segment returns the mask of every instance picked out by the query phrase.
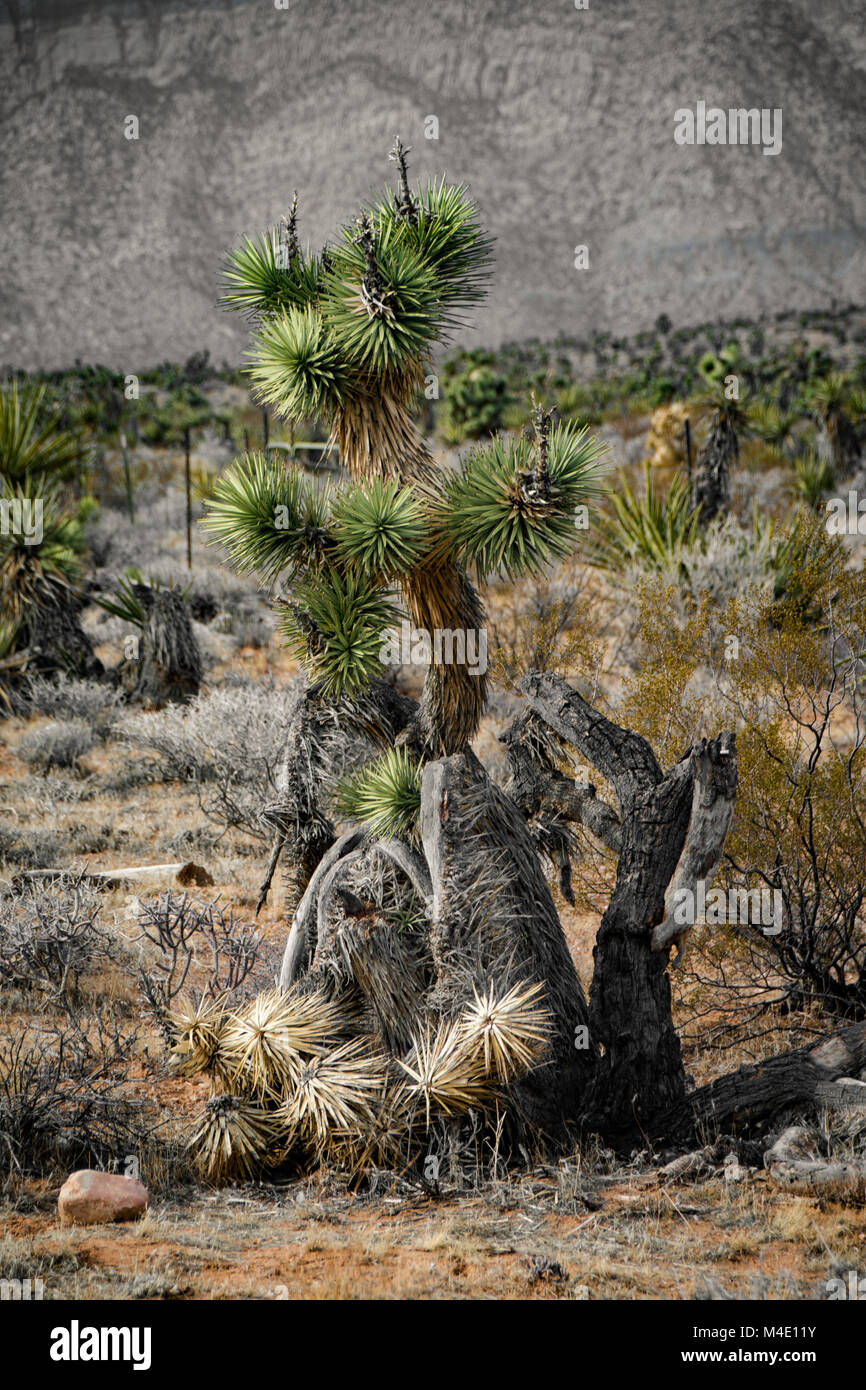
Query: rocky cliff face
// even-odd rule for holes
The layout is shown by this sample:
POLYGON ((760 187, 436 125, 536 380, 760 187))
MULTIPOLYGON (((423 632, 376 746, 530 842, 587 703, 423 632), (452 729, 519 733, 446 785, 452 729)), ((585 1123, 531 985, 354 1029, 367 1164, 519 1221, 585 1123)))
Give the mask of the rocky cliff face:
POLYGON ((862 299, 866 278, 866 36, 848 0, 778 0, 773 5, 746 0, 592 0, 584 11, 563 0, 303 0, 151 0, 0 0, 0 214, 4 246, 0 276, 0 362, 29 367, 99 359, 130 370, 207 347, 216 359, 239 360, 246 327, 217 307, 221 255, 239 235, 274 224, 299 188, 302 238, 317 248, 368 191, 394 172, 385 157, 397 131, 410 146, 414 176, 440 173, 470 183, 497 241, 497 266, 489 303, 475 318, 475 339, 487 340, 648 327, 663 310, 678 324, 862 299), (783 108, 782 151, 768 158, 759 146, 677 145, 674 112, 700 100, 719 107, 783 108), (577 245, 588 247, 589 269, 574 268, 577 245), (125 139, 125 119, 137 116, 140 139, 125 139), (430 115, 438 120, 438 140, 424 137, 430 115))

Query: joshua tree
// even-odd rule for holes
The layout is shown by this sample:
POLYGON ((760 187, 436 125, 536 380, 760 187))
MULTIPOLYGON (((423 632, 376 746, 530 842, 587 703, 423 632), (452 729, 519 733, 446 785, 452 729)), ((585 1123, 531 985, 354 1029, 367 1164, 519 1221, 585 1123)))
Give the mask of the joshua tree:
POLYGON ((699 524, 703 529, 721 512, 726 512, 729 505, 729 475, 731 466, 739 456, 739 439, 748 426, 748 413, 741 401, 728 396, 725 389, 720 386, 706 396, 702 404, 709 417, 708 432, 698 452, 693 482, 692 507, 700 506, 699 524))
POLYGON ((59 671, 92 677, 101 675, 103 670, 79 618, 82 603, 80 554, 83 548, 80 522, 65 511, 55 486, 46 485, 45 479, 28 481, 28 486, 4 484, 0 490, 0 618, 7 661, 15 658, 9 670, 51 676, 59 671))
MULTIPOLYGON (((325 417, 351 482, 327 492, 258 454, 241 458, 217 485, 205 524, 239 569, 253 570, 276 588, 286 633, 308 672, 290 710, 277 801, 266 812, 276 832, 262 902, 281 852, 286 857, 293 912, 280 981, 288 1000, 350 1001, 354 1029, 394 1057, 410 1045, 409 1075, 420 1076, 449 1050, 423 1031, 464 1016, 476 992, 541 988, 551 1021, 547 1058, 509 1088, 509 1123, 559 1143, 581 1125, 620 1139, 693 1129, 716 1112, 726 1119, 744 1103, 759 1113, 797 1087, 814 1089, 823 1074, 817 1062, 797 1062, 772 1087, 740 1078, 688 1098, 666 971, 670 945, 682 946, 687 930, 671 914, 672 892, 711 879, 722 855, 737 784, 733 734, 697 743, 664 771, 646 740, 604 717, 561 678, 534 671, 518 683, 528 705, 502 736, 511 774, 507 787, 494 785, 469 747, 487 698, 484 663, 444 659, 434 644, 419 705, 380 679, 387 630, 400 616, 400 595, 416 630, 467 638, 483 625, 482 603, 466 572, 540 575, 575 545, 575 510, 597 488, 601 463, 598 442, 536 405, 531 432, 475 449, 450 475, 437 468, 409 409, 437 340, 481 294, 490 249, 465 190, 438 182, 410 191, 401 143, 396 142, 399 188, 365 210, 318 258, 298 249, 296 207, 282 230, 246 243, 229 261, 227 302, 257 318, 250 372, 260 399, 291 420, 325 417), (618 857, 616 886, 599 930, 588 1005, 571 959, 541 863, 555 865, 567 894, 573 823, 581 825, 618 857), (573 750, 600 772, 617 805, 563 771, 573 750), (331 796, 337 767, 358 767, 331 796)), ((318 1063, 297 1070, 288 1058, 289 1118, 298 1118, 318 1063)), ((251 1119, 237 1095, 215 1099, 210 1134, 251 1119)), ((851 1066, 866 1048, 859 1033, 838 1065, 851 1066)), ((264 1026, 253 1014, 240 1028, 261 1040, 264 1026)), ((279 1013, 283 1005, 263 999, 259 1010, 279 1013)))
POLYGON ((50 406, 47 399, 47 387, 43 384, 19 384, 13 380, 0 387, 0 480, 13 485, 29 486, 36 480, 50 478, 55 481, 69 475, 76 463, 81 459, 83 448, 81 441, 75 433, 62 427, 58 411, 50 406))
POLYGON ((857 431, 851 417, 851 413, 862 413, 862 405, 857 393, 853 391, 845 377, 839 373, 832 372, 812 386, 808 394, 809 404, 816 418, 826 433, 831 459, 837 478, 841 479, 851 475, 861 456, 861 446, 857 431))

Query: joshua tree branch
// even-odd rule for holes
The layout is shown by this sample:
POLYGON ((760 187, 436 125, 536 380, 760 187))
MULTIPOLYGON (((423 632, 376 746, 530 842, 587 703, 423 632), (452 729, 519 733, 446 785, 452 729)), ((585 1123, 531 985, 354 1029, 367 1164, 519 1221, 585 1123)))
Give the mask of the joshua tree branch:
POLYGON ((622 814, 627 814, 641 796, 663 780, 663 773, 648 742, 636 733, 623 729, 599 713, 559 676, 531 671, 518 682, 518 688, 527 698, 530 708, 563 739, 570 743, 611 782, 617 794, 622 814))

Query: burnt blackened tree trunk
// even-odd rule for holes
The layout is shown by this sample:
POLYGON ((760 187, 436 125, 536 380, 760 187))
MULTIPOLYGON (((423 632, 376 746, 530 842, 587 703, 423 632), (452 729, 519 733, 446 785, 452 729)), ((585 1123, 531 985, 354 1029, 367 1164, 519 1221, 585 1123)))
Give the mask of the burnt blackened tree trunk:
POLYGON ((103 675, 104 668, 94 652, 93 645, 80 620, 80 598, 75 590, 63 583, 45 583, 39 586, 36 597, 27 607, 23 623, 22 642, 27 654, 27 669, 33 673, 50 677, 60 672, 82 678, 97 678, 103 675))
POLYGON ((590 1032, 601 1053, 586 1107, 586 1119, 608 1136, 627 1136, 643 1130, 659 1110, 667 1109, 685 1097, 685 1081, 679 1040, 673 1025, 667 964, 670 944, 682 942, 683 928, 674 924, 665 906, 671 886, 694 889, 698 879, 709 881, 722 855, 737 783, 732 734, 690 750, 665 775, 646 740, 603 717, 561 679, 533 672, 519 684, 534 713, 570 744, 613 786, 619 805, 619 852, 615 889, 601 922, 594 952, 594 969, 590 998, 590 1032))
POLYGON ((191 622, 188 606, 182 594, 176 589, 159 590, 146 585, 133 585, 133 593, 145 612, 139 646, 139 660, 132 698, 157 706, 172 702, 187 702, 199 692, 203 672, 201 655, 191 622))

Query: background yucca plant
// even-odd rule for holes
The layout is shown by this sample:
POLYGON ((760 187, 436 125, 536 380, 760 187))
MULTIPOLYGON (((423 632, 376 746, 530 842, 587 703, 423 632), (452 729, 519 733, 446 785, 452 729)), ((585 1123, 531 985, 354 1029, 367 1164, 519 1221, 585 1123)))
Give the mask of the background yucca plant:
POLYGON ((8 528, 0 532, 0 621, 6 632, 8 681, 22 665, 15 657, 22 656, 30 672, 51 675, 59 670, 94 676, 101 670, 91 643, 80 623, 82 555, 85 548, 80 519, 65 506, 58 485, 36 480, 41 496, 34 498, 32 492, 33 480, 13 484, 4 480, 0 493, 0 500, 10 507, 24 507, 36 501, 42 506, 36 525, 36 513, 30 512, 32 534, 28 536, 25 529, 8 528))
POLYGON ((45 384, 30 382, 22 385, 13 380, 0 385, 0 481, 20 485, 29 490, 40 480, 58 480, 68 477, 86 453, 85 447, 76 433, 61 426, 59 411, 50 401, 45 384))
POLYGON ((635 493, 625 477, 621 477, 620 490, 609 495, 609 510, 601 510, 596 518, 588 558, 596 567, 621 575, 632 563, 648 570, 664 569, 678 550, 695 544, 698 536, 698 509, 692 505, 689 486, 682 474, 677 474, 666 492, 658 489, 648 462, 644 474, 645 485, 643 493, 635 493))
POLYGON ((797 456, 794 462, 794 488, 805 503, 814 510, 820 507, 836 484, 836 469, 831 459, 821 457, 815 450, 807 450, 797 456))

